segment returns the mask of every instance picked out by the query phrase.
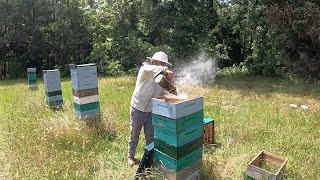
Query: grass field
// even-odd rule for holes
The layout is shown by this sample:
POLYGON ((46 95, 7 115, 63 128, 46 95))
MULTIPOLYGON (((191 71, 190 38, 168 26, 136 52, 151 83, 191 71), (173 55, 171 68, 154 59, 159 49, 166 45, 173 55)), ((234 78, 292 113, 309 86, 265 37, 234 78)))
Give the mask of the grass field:
MULTIPOLYGON (((123 77, 119 78, 99 78, 99 93, 102 116, 102 123, 99 129, 88 127, 85 123, 74 118, 71 91, 71 83, 69 79, 63 79, 62 86, 64 101, 64 108, 60 111, 49 110, 45 105, 44 87, 42 80, 38 80, 38 89, 33 91, 27 88, 26 79, 14 80, 0 80, 0 179, 133 179, 136 169, 128 167, 126 156, 129 131, 129 108, 131 95, 134 88, 135 77, 123 77)), ((246 179, 244 174, 248 163, 261 149, 289 158, 285 174, 285 179, 320 179, 320 86, 316 84, 308 84, 303 82, 259 77, 238 77, 218 76, 215 83, 210 87, 183 87, 184 91, 191 97, 204 95, 205 117, 211 117, 215 119, 217 145, 205 146, 204 151, 202 174, 202 179, 246 179), (309 105, 309 110, 305 111, 298 107, 302 104, 309 105), (298 108, 293 110, 288 106, 292 103, 297 104, 298 108), (229 137, 233 137, 233 141, 228 141, 229 137)), ((144 141, 141 135, 137 156, 141 159, 144 146, 144 141)))

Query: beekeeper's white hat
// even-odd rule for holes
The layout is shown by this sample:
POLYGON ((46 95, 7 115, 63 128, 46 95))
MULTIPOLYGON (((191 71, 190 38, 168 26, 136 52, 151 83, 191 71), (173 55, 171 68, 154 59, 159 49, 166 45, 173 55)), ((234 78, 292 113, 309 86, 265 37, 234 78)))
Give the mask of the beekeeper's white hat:
POLYGON ((158 61, 163 62, 171 66, 172 66, 172 64, 168 62, 168 57, 164 52, 160 51, 158 52, 157 52, 151 57, 147 57, 147 59, 151 61, 154 60, 158 61))

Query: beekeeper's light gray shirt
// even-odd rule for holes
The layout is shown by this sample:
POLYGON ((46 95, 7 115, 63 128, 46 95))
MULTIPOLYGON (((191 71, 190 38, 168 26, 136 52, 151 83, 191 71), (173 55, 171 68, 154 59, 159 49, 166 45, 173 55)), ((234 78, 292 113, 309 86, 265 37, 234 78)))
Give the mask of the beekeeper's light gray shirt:
POLYGON ((135 89, 132 96, 131 101, 131 106, 136 109, 145 112, 151 112, 152 110, 152 99, 164 94, 168 94, 168 92, 161 87, 161 86, 156 83, 154 77, 155 73, 168 69, 167 67, 152 65, 143 65, 140 69, 137 77, 135 89))

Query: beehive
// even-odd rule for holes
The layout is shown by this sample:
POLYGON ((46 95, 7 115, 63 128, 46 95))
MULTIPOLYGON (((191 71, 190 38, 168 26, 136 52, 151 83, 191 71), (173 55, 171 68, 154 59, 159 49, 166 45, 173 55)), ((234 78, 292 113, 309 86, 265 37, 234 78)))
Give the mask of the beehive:
POLYGON ((203 130, 203 143, 210 144, 214 144, 215 142, 215 136, 214 123, 214 119, 210 118, 207 118, 203 120, 204 129, 203 130))
POLYGON ((61 108, 63 104, 63 100, 61 88, 61 81, 59 68, 54 70, 43 70, 43 76, 45 89, 46 99, 46 104, 50 107, 57 108, 55 107, 61 108))
POLYGON ((28 85, 29 88, 37 88, 36 73, 36 68, 27 68, 28 85))
POLYGON ((168 179, 170 180, 175 179, 196 179, 200 176, 200 172, 202 159, 203 124, 203 99, 202 97, 186 100, 174 101, 163 97, 152 100, 153 109, 152 112, 152 118, 154 129, 154 147, 155 145, 154 157, 156 164, 160 166, 168 179))
POLYGON ((83 64, 81 65, 69 64, 71 76, 72 84, 73 103, 75 111, 75 116, 79 118, 92 119, 100 119, 100 109, 98 91, 97 72, 97 68, 96 64, 83 64))

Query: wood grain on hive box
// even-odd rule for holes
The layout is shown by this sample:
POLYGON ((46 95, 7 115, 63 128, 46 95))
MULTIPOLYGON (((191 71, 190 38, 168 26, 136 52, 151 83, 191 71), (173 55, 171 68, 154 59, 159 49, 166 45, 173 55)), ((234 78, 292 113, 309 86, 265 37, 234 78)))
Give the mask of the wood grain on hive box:
POLYGON ((281 157, 265 151, 261 151, 248 165, 246 173, 246 175, 256 179, 265 179, 276 180, 280 178, 284 171, 285 167, 287 163, 287 158, 281 157), (272 167, 273 168, 268 168, 268 166, 272 167), (264 165, 265 162, 268 165, 264 165))

